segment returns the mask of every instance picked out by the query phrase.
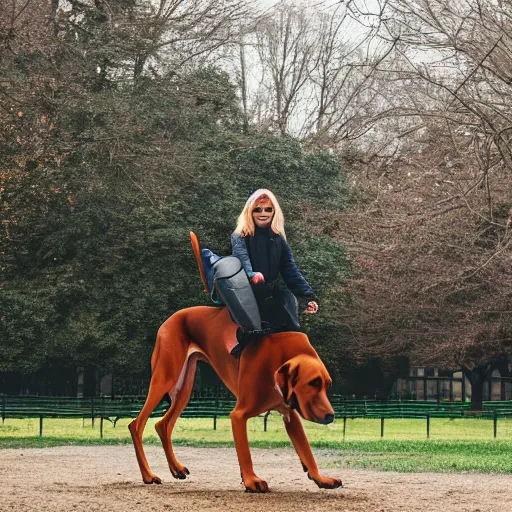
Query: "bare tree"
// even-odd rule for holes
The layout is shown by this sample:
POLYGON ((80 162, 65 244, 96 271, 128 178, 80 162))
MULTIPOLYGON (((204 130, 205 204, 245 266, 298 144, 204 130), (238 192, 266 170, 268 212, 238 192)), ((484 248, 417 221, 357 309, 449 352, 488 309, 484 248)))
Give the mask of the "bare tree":
POLYGON ((268 70, 271 83, 266 85, 270 89, 274 104, 274 118, 278 131, 283 135, 288 133, 290 119, 298 105, 299 96, 306 84, 310 73, 315 69, 318 64, 316 53, 317 37, 318 35, 305 11, 294 6, 286 1, 282 1, 271 11, 259 19, 256 29, 257 48, 262 67, 268 70))
POLYGON ((512 43, 511 34, 512 6, 511 2, 426 0, 415 1, 384 0, 374 12, 365 12, 363 2, 351 4, 368 17, 376 16, 380 36, 394 47, 388 59, 376 65, 380 107, 371 137, 385 141, 385 147, 375 144, 376 150, 363 155, 349 178, 352 185, 366 201, 351 208, 332 224, 348 245, 354 258, 357 277, 349 283, 355 304, 340 320, 349 324, 354 334, 354 350, 367 357, 391 358, 407 353, 413 364, 462 368, 473 385, 473 406, 481 407, 483 380, 494 368, 512 358, 512 242, 510 225, 512 212, 511 144, 512 120, 512 43))
POLYGON ((445 99, 436 111, 430 111, 429 114, 450 119, 460 125, 467 125, 473 133, 487 140, 497 157, 512 170, 511 150, 512 114, 512 7, 509 1, 495 2, 491 0, 468 0, 460 2, 449 2, 445 0, 422 0, 413 3, 396 0, 388 0, 381 16, 384 37, 400 41, 396 48, 404 65, 400 70, 403 79, 411 79, 424 90, 445 99))
POLYGON ((393 50, 394 43, 376 39, 378 25, 365 25, 360 18, 355 16, 355 8, 352 2, 338 4, 333 11, 319 11, 318 16, 318 27, 319 37, 317 51, 318 65, 310 73, 313 100, 307 120, 302 129, 302 136, 310 138, 312 142, 334 147, 344 140, 358 138, 374 125, 376 116, 383 107, 376 71, 377 67, 386 60, 393 50))
POLYGON ((163 65, 174 71, 193 61, 210 55, 222 47, 237 40, 237 32, 238 22, 248 17, 247 1, 243 0, 160 0, 156 5, 146 4, 146 12, 143 11, 145 36, 148 43, 139 53, 136 60, 134 71, 135 75, 142 72, 149 61, 153 60, 153 65, 163 65))
POLYGON ((253 75, 258 85, 249 102, 252 108, 252 116, 263 129, 274 127, 277 133, 291 135, 314 145, 334 146, 343 140, 358 137, 367 131, 382 107, 378 87, 374 80, 376 68, 390 55, 394 44, 383 40, 377 40, 378 25, 365 26, 354 14, 351 1, 333 6, 322 2, 306 8, 284 1, 257 18, 254 32, 247 37, 246 46, 255 45, 257 56, 252 55, 255 71, 253 75))
MULTIPOLYGON (((135 79, 151 70, 159 75, 169 72, 178 72, 181 68, 206 58, 224 46, 236 40, 237 21, 247 16, 248 9, 246 0, 159 0, 153 2, 145 0, 137 0, 131 3, 121 2, 117 0, 68 0, 61 3, 59 11, 61 21, 76 26, 76 37, 86 40, 91 35, 79 28, 84 9, 94 9, 99 13, 95 23, 108 25, 108 34, 116 34, 116 57, 122 56, 126 63, 125 67, 135 79)), ((125 78, 118 68, 107 72, 119 78, 125 78)), ((59 5, 59 0, 51 0, 55 4, 59 5)), ((105 41, 104 45, 109 45, 111 41, 105 41)), ((106 58, 106 68, 110 59, 106 58)))

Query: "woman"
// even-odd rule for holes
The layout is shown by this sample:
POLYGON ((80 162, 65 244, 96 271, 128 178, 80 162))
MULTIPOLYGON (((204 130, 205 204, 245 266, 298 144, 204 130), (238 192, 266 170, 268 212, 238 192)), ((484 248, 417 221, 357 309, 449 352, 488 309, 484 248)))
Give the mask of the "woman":
POLYGON ((267 189, 259 189, 250 193, 231 239, 233 256, 238 257, 252 283, 262 319, 272 331, 299 330, 297 305, 306 313, 313 314, 318 311, 318 306, 312 289, 297 267, 291 250, 287 242, 284 227, 284 216, 275 195, 267 189))

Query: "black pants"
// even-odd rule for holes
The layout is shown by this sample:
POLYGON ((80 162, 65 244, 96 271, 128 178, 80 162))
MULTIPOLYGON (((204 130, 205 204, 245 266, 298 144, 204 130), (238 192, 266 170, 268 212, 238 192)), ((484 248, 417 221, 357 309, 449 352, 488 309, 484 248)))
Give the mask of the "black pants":
POLYGON ((298 324, 293 319, 285 307, 285 298, 283 293, 278 284, 269 285, 266 283, 261 283, 255 285, 251 283, 252 288, 257 302, 262 322, 263 328, 270 328, 273 332, 292 331, 298 331, 298 324))

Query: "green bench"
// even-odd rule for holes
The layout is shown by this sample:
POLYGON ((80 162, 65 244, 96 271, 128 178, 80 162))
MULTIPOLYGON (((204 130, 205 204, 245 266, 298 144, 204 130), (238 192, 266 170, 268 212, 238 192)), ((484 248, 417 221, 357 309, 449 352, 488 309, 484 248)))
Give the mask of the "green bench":
MULTIPOLYGON (((24 396, 15 397, 0 395, 0 411, 3 422, 7 418, 40 418, 40 435, 42 435, 43 418, 91 418, 93 425, 96 418, 100 418, 100 435, 103 436, 103 420, 110 421, 114 426, 122 418, 133 418, 138 415, 145 401, 145 396, 124 396, 114 399, 105 397, 92 399, 84 398, 24 396)), ((330 398, 336 417, 344 419, 344 426, 347 418, 370 418, 381 419, 381 429, 383 433, 384 418, 427 418, 427 430, 431 418, 465 418, 476 417, 494 420, 495 432, 497 418, 512 417, 512 401, 502 401, 484 402, 482 411, 472 411, 469 402, 461 403, 393 400, 388 401, 368 400, 346 400, 335 395, 330 398)), ((192 398, 180 417, 185 418, 212 418, 214 430, 217 425, 217 417, 228 417, 237 402, 233 399, 218 397, 210 398, 192 398)), ((161 417, 168 409, 169 403, 163 400, 152 413, 150 417, 161 417)), ((266 431, 268 414, 264 414, 264 427, 266 431)))

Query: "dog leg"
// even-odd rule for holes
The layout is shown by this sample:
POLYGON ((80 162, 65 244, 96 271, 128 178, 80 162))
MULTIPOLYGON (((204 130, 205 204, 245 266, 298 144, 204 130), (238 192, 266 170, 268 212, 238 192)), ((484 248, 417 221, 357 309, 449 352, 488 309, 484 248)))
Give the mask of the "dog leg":
POLYGON ((189 401, 193 386, 197 363, 197 356, 193 354, 185 364, 183 385, 177 392, 172 402, 171 406, 160 421, 155 424, 155 428, 161 440, 172 476, 177 479, 185 479, 190 471, 176 459, 173 449, 172 442, 172 431, 177 420, 189 401))
POLYGON ((287 423, 291 420, 290 419, 291 408, 283 402, 281 402, 275 409, 282 417, 284 422, 287 423))
POLYGON ((232 429, 243 482, 247 492, 259 492, 264 493, 269 492, 269 488, 266 482, 258 477, 254 474, 252 459, 250 451, 247 433, 247 420, 254 415, 249 415, 237 405, 230 415, 232 425, 232 429))
POLYGON ((142 442, 144 428, 151 413, 160 402, 166 393, 170 392, 179 381, 180 374, 186 361, 188 346, 188 342, 183 335, 183 327, 179 318, 173 315, 159 330, 155 347, 152 357, 152 375, 145 404, 136 419, 131 422, 128 427, 132 437, 137 459, 144 483, 161 483, 161 479, 151 472, 150 468, 145 455, 142 442))
POLYGON ((309 443, 303 428, 301 421, 297 412, 292 409, 290 416, 290 421, 284 422, 286 430, 290 438, 301 461, 304 471, 308 471, 308 477, 316 483, 320 488, 331 489, 342 487, 342 483, 340 479, 321 476, 309 443))
POLYGON ((128 428, 131 434, 136 454, 137 459, 144 483, 149 484, 155 483, 160 485, 161 481, 159 477, 151 472, 143 447, 142 440, 143 432, 148 419, 151 413, 160 402, 162 398, 171 386, 171 382, 157 378, 152 377, 147 397, 144 405, 138 416, 129 424, 128 428))

